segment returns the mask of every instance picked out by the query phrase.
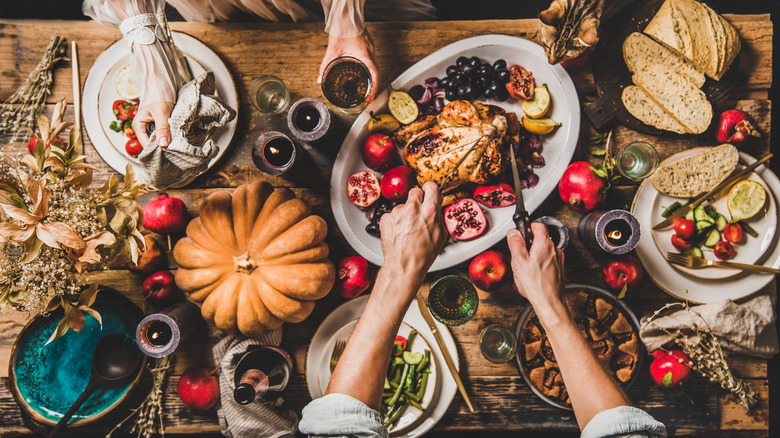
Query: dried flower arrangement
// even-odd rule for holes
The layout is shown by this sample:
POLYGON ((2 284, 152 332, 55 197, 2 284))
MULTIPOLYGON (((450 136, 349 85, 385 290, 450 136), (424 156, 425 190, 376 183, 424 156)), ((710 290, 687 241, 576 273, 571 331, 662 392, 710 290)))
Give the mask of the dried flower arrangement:
POLYGON ((710 326, 699 313, 692 309, 687 302, 668 303, 653 313, 646 321, 643 328, 649 325, 662 330, 673 338, 674 343, 685 353, 690 357, 691 361, 688 365, 693 369, 711 381, 720 384, 722 388, 730 391, 737 396, 741 404, 748 410, 758 402, 758 394, 747 382, 734 376, 729 367, 722 349, 717 337, 713 334, 710 326), (679 330, 672 332, 655 324, 654 320, 666 311, 675 307, 683 307, 691 317, 691 329, 695 336, 689 336, 679 330))
POLYGON ((90 189, 94 167, 84 162, 85 156, 77 154, 81 147, 81 138, 70 122, 61 121, 66 107, 64 99, 55 106, 51 121, 43 115, 37 115, 36 143, 32 153, 19 159, 8 155, 0 147, 0 311, 11 304, 14 308, 31 313, 47 314, 61 306, 65 314, 49 341, 65 334, 70 329, 81 331, 87 313, 101 321, 98 313, 91 308, 97 292, 97 284, 88 285, 87 272, 107 268, 114 262, 127 257, 136 262, 145 240, 139 229, 141 210, 134 200, 147 191, 144 184, 137 181, 129 164, 121 188, 115 176, 98 189, 90 189), (62 132, 68 132, 67 141, 52 141, 62 132))

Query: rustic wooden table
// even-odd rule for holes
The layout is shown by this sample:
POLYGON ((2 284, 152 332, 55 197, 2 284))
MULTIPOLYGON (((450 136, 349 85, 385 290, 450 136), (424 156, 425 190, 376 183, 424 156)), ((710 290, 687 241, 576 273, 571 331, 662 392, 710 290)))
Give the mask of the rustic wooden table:
MULTIPOLYGON (((306 149, 312 159, 307 170, 286 179, 263 175, 251 163, 251 144, 260 133, 273 129, 287 132, 285 119, 263 117, 248 104, 247 93, 253 78, 265 74, 277 75, 288 84, 293 100, 309 96, 325 101, 315 79, 328 40, 320 24, 218 24, 173 23, 172 28, 200 39, 220 55, 232 73, 241 96, 236 137, 221 162, 186 189, 168 192, 184 200, 193 215, 206 195, 259 179, 277 186, 290 187, 330 224, 328 239, 334 261, 352 252, 334 222, 329 203, 328 186, 336 145, 329 151, 306 149)), ((471 415, 459 394, 435 429, 441 431, 513 430, 518 431, 577 431, 573 415, 550 407, 534 395, 520 377, 514 363, 495 365, 483 359, 476 344, 479 332, 487 324, 500 323, 513 327, 526 302, 507 289, 495 293, 480 292, 481 307, 473 322, 451 329, 457 342, 464 382, 479 412, 471 415)), ((646 365, 629 395, 633 402, 662 421, 677 434, 766 436, 768 432, 768 396, 767 361, 735 356, 729 360, 736 374, 744 378, 759 391, 761 402, 748 414, 729 393, 697 376, 690 384, 692 403, 684 399, 669 400, 650 380, 646 365)), ((8 98, 34 67, 53 32, 79 43, 81 77, 83 82, 97 56, 120 37, 119 31, 89 22, 0 21, 0 99, 8 98)), ((385 23, 368 25, 376 45, 380 70, 391 79, 432 51, 462 38, 491 33, 508 34, 538 41, 538 20, 499 20, 468 22, 385 23)), ((772 75, 772 25, 768 15, 727 15, 743 36, 741 66, 749 81, 733 93, 733 105, 753 115, 763 135, 752 150, 757 156, 769 151, 770 107, 768 96, 772 75)), ((183 407, 175 391, 179 373, 192 364, 210 365, 210 347, 218 338, 214 335, 194 345, 183 346, 176 354, 176 370, 168 385, 164 406, 165 431, 169 434, 218 433, 216 411, 194 412, 183 407)), ((295 354, 296 373, 285 397, 289 406, 299 411, 310 399, 306 389, 303 366, 309 340, 324 317, 344 300, 335 293, 320 301, 308 321, 285 327, 283 346, 295 354)), ((29 316, 9 311, 0 318, 0 434, 29 434, 8 388, 7 365, 12 344, 29 316)), ((575 236, 566 251, 567 280, 601 284, 600 268, 606 257, 584 247, 575 236)), ((694 138, 648 137, 617 126, 612 143, 620 146, 631 140, 644 139, 657 147, 662 159, 692 146, 716 144, 712 132, 694 138)), ((640 316, 673 300, 647 279, 639 289, 630 293, 625 302, 640 316)), ((141 278, 120 269, 100 273, 99 282, 122 292, 147 311, 140 294, 141 278)), ((533 216, 555 215, 573 231, 580 215, 563 204, 554 192, 533 216)), ((72 103, 71 72, 67 62, 63 62, 56 71, 50 103, 64 97, 72 103)), ((595 92, 591 73, 586 69, 571 72, 582 103, 593 98, 595 92)), ((99 167, 94 183, 98 185, 114 174, 87 140, 85 148, 89 163, 99 167)), ((598 161, 588 151, 604 147, 588 145, 593 132, 585 119, 576 159, 598 161)), ((637 187, 627 185, 613 188, 609 206, 627 208, 637 187)), ((129 411, 129 405, 99 424, 79 432, 78 436, 106 431, 129 411)), ((6 145, 6 152, 25 152, 26 142, 6 145)), ((353 119, 334 112, 347 128, 353 119)), ((141 199, 143 205, 151 199, 152 193, 141 199)))

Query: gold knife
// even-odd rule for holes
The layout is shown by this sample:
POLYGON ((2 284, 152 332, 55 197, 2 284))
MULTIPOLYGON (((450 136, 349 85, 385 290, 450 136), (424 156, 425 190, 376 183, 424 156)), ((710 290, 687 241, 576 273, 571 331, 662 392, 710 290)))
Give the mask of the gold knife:
POLYGON ((655 231, 672 225, 678 219, 686 215, 687 213, 711 198, 715 199, 720 192, 728 188, 743 178, 750 175, 751 172, 759 166, 763 164, 774 155, 770 153, 740 171, 735 171, 732 175, 708 192, 694 199, 693 201, 677 210, 667 218, 658 224, 652 227, 655 231))
POLYGON ((447 365, 454 379, 461 394, 466 402, 469 409, 472 413, 476 412, 467 393, 454 362, 447 348, 436 324, 432 317, 428 308, 422 297, 421 293, 418 292, 415 298, 417 302, 420 312, 430 329, 441 351, 447 365))

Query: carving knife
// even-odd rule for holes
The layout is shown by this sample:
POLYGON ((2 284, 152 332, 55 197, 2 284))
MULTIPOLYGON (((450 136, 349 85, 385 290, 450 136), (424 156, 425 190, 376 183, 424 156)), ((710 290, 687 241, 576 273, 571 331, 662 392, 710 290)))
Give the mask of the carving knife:
POLYGON ((512 218, 526 243, 526 247, 530 249, 533 241, 533 235, 531 229, 531 225, 528 211, 526 210, 519 177, 519 173, 513 147, 510 144, 510 152, 514 186, 515 193, 516 197, 515 212, 512 218))

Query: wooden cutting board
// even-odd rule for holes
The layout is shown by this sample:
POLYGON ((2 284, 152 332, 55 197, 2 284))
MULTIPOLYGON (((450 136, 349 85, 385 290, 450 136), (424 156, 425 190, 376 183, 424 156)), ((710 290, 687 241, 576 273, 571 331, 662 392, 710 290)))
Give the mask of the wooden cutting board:
MULTIPOLYGON (((627 36, 634 32, 641 32, 657 12, 664 0, 650 0, 635 2, 611 17, 605 19, 600 26, 601 36, 592 57, 592 67, 597 96, 597 100, 584 105, 584 111, 596 129, 599 130, 614 120, 636 131, 652 135, 680 136, 681 134, 660 130, 642 122, 629 113, 621 101, 622 92, 625 87, 633 84, 632 75, 625 63, 622 53, 622 45, 627 36)), ((716 115, 722 110, 728 94, 734 87, 744 84, 746 76, 738 70, 740 60, 736 59, 727 73, 718 82, 708 77, 702 89, 713 104, 713 120, 717 119, 716 115)))

